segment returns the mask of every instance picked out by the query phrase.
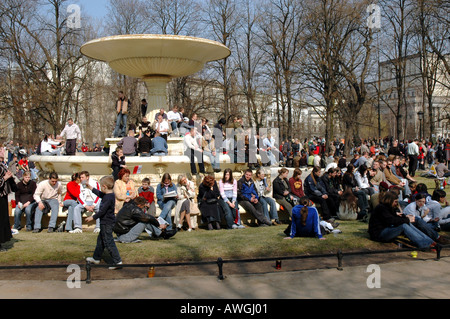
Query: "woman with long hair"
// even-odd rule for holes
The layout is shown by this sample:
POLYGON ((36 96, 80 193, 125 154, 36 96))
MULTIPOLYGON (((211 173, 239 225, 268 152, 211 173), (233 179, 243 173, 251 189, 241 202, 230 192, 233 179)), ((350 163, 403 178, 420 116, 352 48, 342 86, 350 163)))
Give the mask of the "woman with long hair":
POLYGON ((221 229, 220 224, 220 218, 218 200, 219 202, 220 192, 216 182, 213 176, 206 175, 203 180, 199 187, 198 195, 197 197, 203 221, 208 224, 208 230, 213 230, 215 225, 217 230, 221 229))
POLYGON ((370 196, 374 194, 375 190, 370 183, 368 174, 370 174, 368 169, 366 165, 364 164, 363 164, 359 166, 354 175, 357 183, 358 187, 368 195, 370 196))
POLYGON ((332 200, 328 195, 326 188, 322 181, 320 177, 321 171, 320 167, 314 167, 310 175, 305 179, 304 188, 305 196, 315 203, 319 204, 321 208, 322 212, 322 220, 329 221, 336 212, 336 209, 332 200))
POLYGON ((61 141, 52 139, 52 135, 47 133, 48 134, 45 134, 43 139, 40 144, 40 151, 42 156, 57 156, 61 155, 61 148, 62 146, 61 141))
POLYGON ((343 190, 351 189, 356 197, 358 197, 358 205, 362 214, 367 215, 369 211, 369 203, 367 197, 367 193, 359 187, 354 173, 355 169, 354 165, 350 163, 347 167, 347 171, 344 173, 343 180, 343 190))
POLYGON ((339 210, 337 213, 338 218, 341 220, 352 220, 361 219, 363 215, 359 214, 360 210, 358 206, 358 198, 355 196, 350 188, 347 188, 340 197, 340 201, 339 210))
POLYGON ((300 205, 294 206, 292 213, 292 222, 290 226, 285 230, 285 234, 289 235, 284 239, 291 239, 295 237, 315 237, 321 240, 325 239, 323 236, 324 231, 321 225, 320 217, 316 208, 311 206, 310 200, 306 197, 302 197, 300 200, 300 205))
POLYGON ((178 176, 178 180, 177 189, 178 199, 175 212, 174 222, 177 226, 178 231, 182 228, 185 217, 188 225, 188 232, 191 232, 193 228, 191 224, 190 210, 192 202, 195 196, 195 187, 193 182, 189 181, 186 176, 186 175, 182 174, 178 176))
POLYGON ((218 186, 221 197, 219 200, 219 205, 221 206, 224 213, 226 222, 229 229, 237 229, 246 228, 242 224, 240 219, 239 208, 237 200, 237 181, 233 178, 232 169, 226 168, 223 174, 223 178, 219 182, 218 186))
POLYGON ((298 200, 306 195, 304 195, 303 186, 303 182, 301 178, 302 176, 302 172, 299 168, 295 168, 297 169, 294 169, 293 176, 289 179, 289 183, 291 191, 291 195, 295 197, 294 198, 298 200))
POLYGON ((380 195, 380 203, 374 210, 370 217, 368 230, 371 240, 381 242, 390 242, 399 236, 402 235, 406 236, 412 243, 420 249, 434 248, 436 246, 436 242, 415 226, 413 224, 415 221, 415 216, 403 214, 399 208, 398 194, 392 191, 388 191, 380 195))
POLYGON ((172 209, 176 206, 178 197, 177 193, 177 189, 176 185, 172 181, 172 179, 169 173, 165 173, 162 177, 161 182, 157 186, 156 194, 157 196, 157 201, 158 205, 162 211, 161 212, 159 217, 163 219, 168 223, 167 230, 172 230, 172 222, 171 213, 172 209))
POLYGON ((66 187, 67 191, 63 201, 63 207, 68 209, 68 213, 66 222, 65 231, 73 231, 73 226, 74 210, 78 203, 78 198, 80 194, 80 184, 81 182, 79 173, 75 173, 71 175, 71 180, 66 187))
POLYGON ((273 184, 273 196, 277 203, 283 207, 289 214, 291 217, 292 213, 292 209, 295 205, 294 198, 291 194, 291 189, 289 183, 288 177, 289 173, 289 170, 283 167, 278 172, 278 176, 274 179, 273 184))

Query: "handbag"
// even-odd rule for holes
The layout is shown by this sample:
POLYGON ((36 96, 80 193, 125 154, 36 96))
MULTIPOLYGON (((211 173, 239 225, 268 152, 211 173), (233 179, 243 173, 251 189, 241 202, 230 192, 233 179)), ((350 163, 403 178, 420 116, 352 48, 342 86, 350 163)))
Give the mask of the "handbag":
POLYGON ((190 213, 194 215, 198 215, 200 214, 200 210, 197 204, 195 204, 194 200, 189 200, 190 202, 190 213))
POLYGON ((217 198, 209 198, 211 199, 206 199, 206 201, 204 201, 208 204, 215 204, 219 201, 218 200, 217 198))

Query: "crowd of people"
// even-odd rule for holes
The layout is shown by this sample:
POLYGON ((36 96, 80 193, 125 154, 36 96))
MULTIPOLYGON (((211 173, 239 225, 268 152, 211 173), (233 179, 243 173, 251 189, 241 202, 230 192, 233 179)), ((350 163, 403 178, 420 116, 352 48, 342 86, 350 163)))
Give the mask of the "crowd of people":
MULTIPOLYGON (((325 141, 321 138, 305 139, 302 144, 299 139, 279 141, 266 132, 261 136, 243 128, 242 118, 237 116, 229 123, 221 118, 211 130, 206 119, 198 121, 196 114, 190 119, 186 118, 175 108, 167 114, 161 109, 151 125, 145 117, 138 128, 130 124, 127 137, 122 127, 126 121, 123 113, 114 134, 122 138, 112 156, 112 176, 105 176, 96 182, 87 171, 74 173, 64 192, 57 173, 53 172, 43 181, 38 181, 36 169, 27 158, 29 152, 19 146, 13 147, 11 141, 0 149, 0 210, 8 212, 8 194, 15 193, 14 233, 24 229, 36 233, 42 232, 42 215, 51 214, 47 232, 64 231, 72 234, 83 233, 82 218, 86 214, 86 221, 95 223, 94 232, 99 233, 97 248, 89 261, 97 264, 104 249, 108 249, 117 266, 122 262, 114 241, 130 243, 139 241, 139 236, 145 232, 151 237, 169 239, 182 229, 192 233, 196 226, 192 221, 192 215, 200 215, 206 229, 245 229, 240 213, 244 211, 254 217, 259 227, 264 227, 283 224, 279 217, 281 210, 289 216, 285 232, 287 240, 296 237, 314 237, 324 240, 327 233, 338 232, 339 220, 360 220, 367 223, 370 239, 388 243, 403 233, 417 247, 427 249, 446 242, 439 234, 440 230, 450 230, 450 207, 447 202, 445 191, 439 188, 430 195, 425 184, 416 182, 416 171, 427 169, 434 165, 442 177, 449 176, 450 140, 417 140, 400 142, 391 139, 363 140, 350 150, 351 159, 345 156, 345 142, 337 139, 331 142, 329 149, 325 151, 325 141), (191 159, 191 175, 202 173, 202 181, 198 186, 183 173, 173 182, 170 172, 166 172, 159 182, 144 178, 138 186, 126 165, 126 156, 164 156, 168 154, 167 139, 170 134, 182 137, 186 155, 191 159), (228 153, 232 162, 248 164, 248 169, 236 179, 230 169, 221 170, 219 157, 228 153), (279 166, 278 175, 271 180, 266 179, 266 166, 279 166), (204 156, 209 157, 213 173, 222 173, 219 180, 205 171, 204 156), (61 208, 68 213, 65 223, 58 226, 57 219, 61 208), (233 130, 233 136, 227 136, 227 127, 233 130)), ((56 140, 47 134, 35 152, 40 155, 64 155, 74 155, 81 140, 81 132, 71 119, 56 140)), ((1 213, 0 245, 12 238, 8 215, 1 213)), ((118 115, 123 111, 124 103, 117 103, 118 115)))

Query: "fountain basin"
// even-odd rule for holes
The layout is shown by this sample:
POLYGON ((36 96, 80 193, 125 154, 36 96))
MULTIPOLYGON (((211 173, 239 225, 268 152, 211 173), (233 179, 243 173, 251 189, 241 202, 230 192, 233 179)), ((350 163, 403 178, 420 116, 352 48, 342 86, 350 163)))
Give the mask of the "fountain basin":
POLYGON ((167 85, 173 78, 189 76, 203 69, 205 63, 226 58, 231 54, 230 50, 220 43, 207 39, 175 35, 136 34, 138 35, 119 35, 106 37, 90 41, 83 45, 80 50, 85 56, 108 63, 111 68, 121 74, 142 79, 146 84, 148 91, 148 102, 147 117, 152 119, 161 108, 167 109, 167 85))

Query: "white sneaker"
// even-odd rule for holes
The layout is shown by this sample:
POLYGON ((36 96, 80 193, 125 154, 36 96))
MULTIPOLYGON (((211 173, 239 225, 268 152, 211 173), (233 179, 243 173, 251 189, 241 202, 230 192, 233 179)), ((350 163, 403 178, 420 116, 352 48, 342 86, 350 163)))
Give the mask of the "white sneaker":
POLYGON ((100 260, 96 260, 92 257, 88 257, 87 256, 86 261, 94 264, 99 264, 100 262, 100 260))
POLYGON ((190 228, 186 231, 191 232, 192 232, 192 228, 190 228))
POLYGON ((123 267, 118 266, 121 265, 122 265, 122 262, 120 262, 116 264, 117 266, 113 266, 109 267, 109 270, 114 270, 122 268, 123 267))
POLYGON ((95 228, 93 232, 94 233, 99 233, 100 232, 100 228, 95 228))
POLYGON ((19 232, 17 229, 12 228, 11 231, 12 235, 16 235, 20 233, 19 232))
POLYGON ((78 228, 77 228, 74 230, 69 231, 69 233, 73 234, 78 233, 82 233, 83 232, 82 229, 78 228))

